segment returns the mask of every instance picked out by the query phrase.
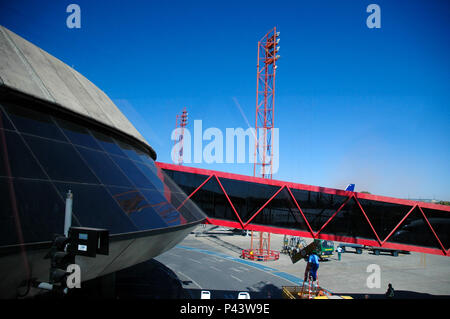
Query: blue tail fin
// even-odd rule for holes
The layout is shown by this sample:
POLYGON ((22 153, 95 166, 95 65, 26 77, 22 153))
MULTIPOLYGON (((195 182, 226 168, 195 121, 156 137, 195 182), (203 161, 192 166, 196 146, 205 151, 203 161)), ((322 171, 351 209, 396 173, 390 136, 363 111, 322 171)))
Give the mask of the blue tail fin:
POLYGON ((345 190, 345 191, 349 191, 354 192, 355 184, 348 184, 348 185, 345 190))

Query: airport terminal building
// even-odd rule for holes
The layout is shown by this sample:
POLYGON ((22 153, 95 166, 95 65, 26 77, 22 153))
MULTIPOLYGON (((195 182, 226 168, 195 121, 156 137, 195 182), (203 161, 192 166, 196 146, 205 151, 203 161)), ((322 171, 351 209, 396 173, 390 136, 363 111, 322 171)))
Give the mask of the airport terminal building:
POLYGON ((160 254, 176 245, 198 224, 205 219, 205 215, 160 168, 155 166, 156 153, 105 93, 79 73, 51 55, 0 25, 0 273, 0 298, 16 298, 19 290, 27 292, 30 280, 47 281, 49 274, 49 260, 44 258, 50 248, 53 235, 63 233, 66 194, 70 191, 73 195, 73 226, 101 228, 109 230, 110 238, 109 255, 95 258, 77 257, 76 261, 80 266, 83 281, 105 275, 147 260, 160 254))

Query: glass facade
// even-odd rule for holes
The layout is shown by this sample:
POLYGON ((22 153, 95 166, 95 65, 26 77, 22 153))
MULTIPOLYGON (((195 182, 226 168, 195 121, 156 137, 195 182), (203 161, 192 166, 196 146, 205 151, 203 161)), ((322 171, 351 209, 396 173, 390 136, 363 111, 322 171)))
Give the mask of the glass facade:
POLYGON ((63 232, 66 193, 70 190, 73 194, 73 225, 108 229, 111 234, 126 233, 164 228, 198 222, 206 218, 201 210, 189 200, 178 210, 178 206, 187 199, 185 193, 160 169, 156 167, 148 151, 135 142, 84 120, 42 109, 26 106, 21 102, 1 100, 0 108, 0 246, 13 245, 23 243, 50 241, 54 234, 63 232))
MULTIPOLYGON (((400 225, 395 229, 413 206, 392 203, 374 200, 350 198, 338 195, 293 188, 289 188, 292 196, 286 187, 279 191, 283 187, 222 177, 218 177, 220 182, 244 224, 252 218, 250 223, 258 225, 283 228, 309 232, 308 223, 313 232, 344 238, 353 238, 377 241, 377 235, 381 242, 390 235, 386 242, 442 249, 433 233, 432 228, 447 251, 450 247, 450 212, 423 208, 427 221, 423 216, 420 210, 416 207, 400 225), (261 210, 262 206, 277 192, 279 193, 261 210), (299 206, 306 219, 306 222, 298 208, 299 206), (433 228, 428 227, 428 221, 433 228)), ((232 221, 239 221, 217 180, 214 176, 199 189, 195 193, 191 198, 210 218, 232 221)), ((189 195, 199 187, 209 176, 200 174, 168 169, 165 169, 166 173, 189 195)))

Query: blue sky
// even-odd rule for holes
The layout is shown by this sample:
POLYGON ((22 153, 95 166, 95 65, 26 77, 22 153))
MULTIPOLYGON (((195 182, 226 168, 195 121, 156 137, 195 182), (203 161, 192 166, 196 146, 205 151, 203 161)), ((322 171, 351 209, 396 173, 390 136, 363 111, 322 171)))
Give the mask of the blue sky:
MULTIPOLYGON (((173 145, 170 135, 175 126, 175 115, 187 106, 191 125, 195 119, 203 120, 203 128, 216 127, 225 132, 226 128, 248 127, 236 103, 254 127, 255 114, 257 41, 275 25, 280 32, 280 56, 276 78, 275 125, 280 131, 280 168, 274 179, 343 189, 349 183, 356 183, 356 191, 367 190, 375 194, 406 198, 432 198, 450 200, 450 128, 450 39, 449 2, 444 0, 394 1, 258 1, 28 1, 17 0, 0 2, 0 23, 75 68, 108 94, 156 150, 160 161, 170 162, 170 152, 173 145), (66 25, 66 8, 72 2, 81 7, 81 29, 69 29, 66 25), (366 7, 373 2, 381 7, 381 29, 368 29, 366 7)), ((193 166, 248 175, 253 175, 253 164, 212 164, 200 163, 193 166)))

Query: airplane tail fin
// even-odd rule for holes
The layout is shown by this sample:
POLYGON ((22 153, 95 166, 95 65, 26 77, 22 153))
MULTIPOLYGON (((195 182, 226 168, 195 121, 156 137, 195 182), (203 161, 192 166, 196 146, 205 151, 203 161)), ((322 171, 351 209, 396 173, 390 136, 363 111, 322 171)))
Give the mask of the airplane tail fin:
POLYGON ((348 185, 345 190, 345 191, 349 191, 354 192, 355 184, 348 184, 348 185))

